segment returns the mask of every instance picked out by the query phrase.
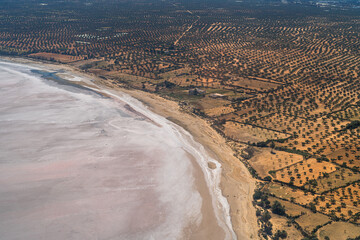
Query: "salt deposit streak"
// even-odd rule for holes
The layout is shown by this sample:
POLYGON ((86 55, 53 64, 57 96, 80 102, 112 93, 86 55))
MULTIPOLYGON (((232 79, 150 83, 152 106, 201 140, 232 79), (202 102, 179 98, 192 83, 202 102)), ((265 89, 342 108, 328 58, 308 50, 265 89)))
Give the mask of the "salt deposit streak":
POLYGON ((189 226, 197 226, 202 220, 201 208, 203 200, 195 185, 193 167, 187 153, 193 155, 204 172, 206 181, 212 195, 213 209, 219 225, 224 231, 227 239, 235 239, 229 215, 229 206, 219 187, 221 168, 219 163, 207 155, 203 147, 194 141, 190 134, 178 126, 151 112, 138 101, 125 94, 118 94, 103 90, 115 99, 102 98, 91 93, 68 91, 70 87, 61 86, 31 74, 32 67, 0 61, 0 231, 3 239, 184 239, 184 230, 189 226), (217 168, 211 171, 207 166, 208 161, 216 163, 217 168), (129 110, 128 104, 134 111, 129 110))
POLYGON ((148 110, 147 107, 137 100, 126 94, 118 94, 105 90, 100 90, 102 92, 119 99, 133 107, 136 111, 146 115, 150 119, 158 123, 162 124, 163 127, 168 129, 168 132, 175 134, 177 138, 181 141, 185 149, 194 156, 206 176, 206 180, 211 193, 216 216, 219 224, 225 229, 226 235, 226 239, 236 239, 236 235, 232 228, 229 205, 226 199, 222 194, 222 192, 219 186, 221 179, 221 164, 217 161, 208 156, 203 146, 194 140, 190 133, 189 133, 182 128, 163 117, 156 114, 148 110), (214 169, 208 168, 208 163, 210 162, 214 163, 217 167, 214 169))

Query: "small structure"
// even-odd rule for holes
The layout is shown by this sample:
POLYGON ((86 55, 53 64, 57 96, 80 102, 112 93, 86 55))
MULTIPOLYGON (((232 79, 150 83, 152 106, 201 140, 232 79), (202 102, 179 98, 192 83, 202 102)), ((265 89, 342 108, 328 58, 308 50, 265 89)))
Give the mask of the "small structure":
POLYGON ((214 94, 211 94, 208 96, 215 99, 220 98, 225 99, 228 97, 222 94, 216 93, 212 93, 214 94))
POLYGON ((206 91, 204 90, 202 90, 198 88, 193 88, 195 89, 190 89, 189 91, 189 95, 205 95, 206 91))

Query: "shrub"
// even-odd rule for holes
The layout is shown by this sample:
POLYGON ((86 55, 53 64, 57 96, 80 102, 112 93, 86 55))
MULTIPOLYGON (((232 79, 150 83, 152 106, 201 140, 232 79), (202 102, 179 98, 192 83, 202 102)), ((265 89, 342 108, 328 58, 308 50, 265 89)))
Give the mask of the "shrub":
POLYGON ((276 240, 282 239, 286 239, 287 237, 287 232, 284 230, 280 231, 279 229, 275 234, 273 239, 276 240))
POLYGON ((266 176, 264 179, 264 181, 269 181, 269 182, 273 179, 269 176, 266 176))
POLYGON ((260 199, 262 196, 262 192, 258 189, 256 189, 253 195, 253 199, 256 200, 260 199))
POLYGON ((286 211, 283 205, 280 205, 282 204, 278 201, 275 201, 272 206, 271 209, 274 214, 277 214, 282 216, 285 215, 285 211, 286 211))

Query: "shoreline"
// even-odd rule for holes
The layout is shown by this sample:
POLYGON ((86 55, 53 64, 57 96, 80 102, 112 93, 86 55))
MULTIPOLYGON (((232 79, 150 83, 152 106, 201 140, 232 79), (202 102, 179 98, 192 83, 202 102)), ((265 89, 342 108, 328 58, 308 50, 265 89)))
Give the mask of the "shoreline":
POLYGON ((120 88, 118 90, 126 93, 146 104, 150 110, 164 117, 185 129, 193 136, 194 140, 203 145, 209 155, 219 162, 222 166, 220 187, 230 206, 230 213, 232 225, 238 239, 257 239, 257 232, 258 226, 254 207, 252 203, 252 196, 255 189, 255 181, 243 163, 233 155, 233 150, 227 145, 226 140, 203 119, 199 117, 191 115, 182 111, 176 102, 168 100, 156 95, 138 90, 132 90, 120 88))
POLYGON ((227 200, 230 207, 230 215, 233 229, 237 235, 237 239, 258 239, 257 230, 259 229, 254 207, 252 203, 252 197, 255 187, 256 180, 251 176, 247 168, 240 160, 235 157, 232 149, 228 145, 223 137, 213 129, 207 121, 197 116, 192 115, 181 110, 177 102, 163 98, 156 94, 134 89, 129 89, 115 86, 93 74, 86 73, 75 67, 67 64, 61 64, 53 63, 21 57, 13 57, 3 56, 3 59, 19 63, 28 63, 44 65, 52 69, 60 68, 65 69, 77 75, 93 80, 95 84, 112 91, 123 92, 131 96, 145 104, 152 112, 164 117, 175 124, 183 128, 191 134, 196 142, 199 142, 206 150, 208 154, 222 165, 220 187, 223 195, 227 200))

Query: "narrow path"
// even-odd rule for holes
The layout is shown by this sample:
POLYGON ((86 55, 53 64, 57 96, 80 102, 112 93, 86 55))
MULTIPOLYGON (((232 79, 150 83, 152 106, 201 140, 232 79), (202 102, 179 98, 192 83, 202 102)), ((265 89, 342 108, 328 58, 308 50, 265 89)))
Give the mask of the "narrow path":
MULTIPOLYGON (((200 20, 200 16, 196 15, 194 15, 198 18, 183 32, 183 34, 174 42, 174 46, 176 46, 183 36, 192 28, 194 24, 200 20)), ((185 10, 189 13, 193 15, 195 14, 189 10, 185 10)), ((176 6, 175 4, 174 6, 176 6)))

